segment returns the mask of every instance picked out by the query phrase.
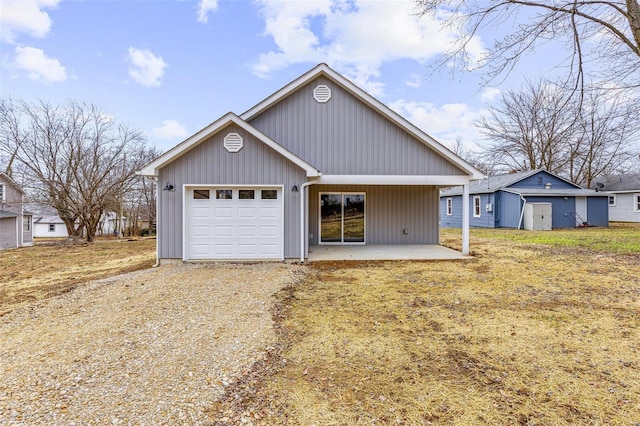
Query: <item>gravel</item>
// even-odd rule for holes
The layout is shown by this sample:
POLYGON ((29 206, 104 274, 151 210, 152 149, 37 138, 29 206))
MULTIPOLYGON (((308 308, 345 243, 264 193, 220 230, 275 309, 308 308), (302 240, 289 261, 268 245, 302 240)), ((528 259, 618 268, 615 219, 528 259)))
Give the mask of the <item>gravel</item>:
POLYGON ((115 424, 209 424, 208 408, 224 394, 226 387, 264 356, 276 339, 271 314, 275 292, 296 282, 301 270, 299 266, 283 264, 182 264, 135 272, 90 283, 64 295, 23 307, 0 318, 0 424, 115 424))

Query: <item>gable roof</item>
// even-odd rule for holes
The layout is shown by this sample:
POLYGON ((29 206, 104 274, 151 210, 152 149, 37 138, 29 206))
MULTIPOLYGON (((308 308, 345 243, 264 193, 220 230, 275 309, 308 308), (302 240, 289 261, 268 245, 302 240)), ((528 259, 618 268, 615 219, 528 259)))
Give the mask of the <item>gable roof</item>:
POLYGON ((596 181, 596 186, 599 183, 604 184, 601 190, 612 192, 633 192, 637 191, 640 192, 640 174, 625 174, 621 175, 613 175, 602 178, 598 178, 596 181))
POLYGON ((157 176, 160 168, 171 162, 213 135, 228 125, 233 123, 240 127, 277 152, 304 170, 305 170, 308 177, 316 177, 322 175, 316 168, 300 158, 233 113, 229 112, 217 120, 154 160, 139 171, 138 175, 157 176))
POLYGON ((5 173, 4 172, 0 172, 0 177, 2 177, 3 178, 13 186, 20 192, 24 195, 27 193, 10 177, 5 173))
MULTIPOLYGON (((556 175, 544 169, 538 169, 529 171, 493 176, 480 180, 471 182, 469 189, 470 194, 492 193, 501 190, 505 189, 523 180, 542 172, 547 173, 558 179, 562 180, 571 185, 577 190, 582 188, 566 179, 556 175)), ((461 187, 453 187, 442 192, 442 196, 461 195, 462 193, 461 187)), ((510 191, 521 193, 521 187, 510 191)), ((522 190, 533 194, 534 189, 522 190)), ((545 194, 552 194, 551 190, 545 190, 545 194)), ((568 190, 564 190, 565 194, 568 190)), ((593 192, 591 190, 586 191, 593 192)))
POLYGON ((455 165, 469 174, 472 180, 484 179, 486 176, 450 150, 387 106, 360 88, 352 82, 325 64, 321 63, 282 88, 239 116, 248 121, 288 96, 298 89, 319 76, 324 76, 334 81, 360 100, 397 125, 455 165))

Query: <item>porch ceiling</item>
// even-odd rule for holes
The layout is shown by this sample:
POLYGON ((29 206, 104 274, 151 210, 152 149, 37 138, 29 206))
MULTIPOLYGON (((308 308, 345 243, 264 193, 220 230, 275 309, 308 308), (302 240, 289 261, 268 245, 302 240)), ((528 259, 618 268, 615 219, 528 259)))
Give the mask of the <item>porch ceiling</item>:
POLYGON ((466 256, 459 252, 440 245, 416 245, 316 245, 309 248, 308 262, 321 261, 362 260, 458 260, 471 259, 471 256, 466 256))

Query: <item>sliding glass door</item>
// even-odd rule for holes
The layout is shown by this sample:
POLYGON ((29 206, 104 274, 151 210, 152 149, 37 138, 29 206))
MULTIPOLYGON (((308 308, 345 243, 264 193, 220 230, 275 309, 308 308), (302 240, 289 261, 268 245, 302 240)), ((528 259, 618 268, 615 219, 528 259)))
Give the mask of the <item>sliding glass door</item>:
POLYGON ((333 244, 361 244, 365 243, 365 193, 320 193, 320 243, 333 244))

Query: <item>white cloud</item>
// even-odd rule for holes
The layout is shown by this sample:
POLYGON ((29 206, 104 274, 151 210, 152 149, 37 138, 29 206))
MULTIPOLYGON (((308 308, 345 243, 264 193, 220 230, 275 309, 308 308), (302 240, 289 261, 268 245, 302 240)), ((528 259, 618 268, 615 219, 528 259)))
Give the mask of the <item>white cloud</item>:
POLYGON ((60 63, 57 59, 46 56, 43 50, 27 46, 22 47, 18 46, 15 50, 16 53, 13 67, 19 70, 26 71, 29 79, 45 83, 51 83, 62 82, 67 79, 66 69, 60 63))
POLYGON ((182 124, 181 124, 176 120, 164 120, 162 126, 157 128, 152 129, 153 135, 159 138, 164 139, 169 139, 184 138, 188 135, 187 131, 182 124))
POLYGON ((480 96, 481 100, 486 103, 487 103, 491 102, 495 100, 501 95, 501 91, 499 89, 492 87, 486 87, 482 92, 480 96))
POLYGON ((218 7, 218 0, 200 0, 198 7, 198 22, 207 23, 208 21, 208 13, 216 11, 218 7))
POLYGON ((404 82, 407 86, 414 88, 418 88, 422 85, 423 81, 423 77, 420 75, 412 72, 404 82))
MULTIPOLYGON (((326 62, 337 69, 373 95, 379 95, 384 87, 377 81, 382 63, 400 59, 410 59, 422 63, 449 50, 457 36, 453 30, 441 27, 443 16, 435 18, 416 16, 413 2, 406 1, 334 0, 301 1, 259 0, 260 10, 265 22, 265 35, 272 37, 278 49, 261 54, 253 65, 253 73, 261 77, 267 77, 273 72, 295 63, 310 62, 326 62)), ((475 40, 470 44, 473 56, 481 56, 483 52, 480 40, 475 40)))
POLYGON ((129 47, 128 51, 131 64, 129 68, 129 75, 137 82, 146 86, 158 86, 161 84, 161 80, 164 74, 164 69, 169 66, 163 59, 162 57, 156 56, 150 51, 146 49, 140 49, 132 47, 129 47))
POLYGON ((17 35, 23 33, 33 37, 41 38, 46 36, 50 30, 52 22, 50 16, 43 10, 46 8, 55 8, 61 0, 1 0, 0 27, 0 41, 8 43, 14 43, 17 35))
POLYGON ((462 103, 445 104, 439 107, 427 102, 417 102, 401 100, 390 103, 390 108, 394 110, 447 147, 452 147, 456 139, 460 139, 468 150, 478 151, 478 143, 483 138, 473 122, 481 117, 482 111, 472 109, 469 105, 462 103))

